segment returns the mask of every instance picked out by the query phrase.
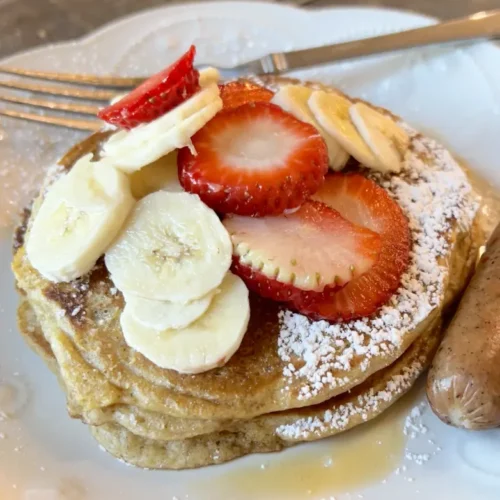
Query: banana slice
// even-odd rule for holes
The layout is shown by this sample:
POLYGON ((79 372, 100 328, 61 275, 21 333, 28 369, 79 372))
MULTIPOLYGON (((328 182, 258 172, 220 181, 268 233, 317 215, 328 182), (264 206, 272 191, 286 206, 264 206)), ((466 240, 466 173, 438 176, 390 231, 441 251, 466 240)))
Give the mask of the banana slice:
POLYGON ((130 183, 133 196, 137 199, 141 199, 147 195, 160 190, 172 192, 184 192, 178 178, 177 157, 177 152, 175 151, 146 166, 140 170, 130 175, 130 183))
POLYGON ((323 91, 314 91, 309 99, 308 104, 314 116, 327 133, 334 137, 345 150, 357 160, 366 167, 371 168, 376 170, 380 170, 380 163, 361 137, 350 119, 349 110, 352 104, 350 100, 339 94, 323 91))
POLYGON ((250 309, 247 288, 240 278, 232 274, 228 273, 206 313, 186 328, 178 330, 158 330, 146 327, 137 322, 126 308, 121 317, 121 325, 124 337, 128 345, 143 355, 159 367, 174 370, 181 373, 192 374, 200 373, 225 364, 239 347, 247 328, 250 315, 250 309))
POLYGON ((146 299, 126 293, 124 296, 126 305, 124 310, 137 322, 146 327, 159 330, 174 329, 181 329, 188 326, 204 314, 210 305, 215 292, 211 292, 200 299, 184 304, 173 302, 146 299))
POLYGON ((186 303, 201 298, 219 286, 231 264, 232 245, 229 235, 216 214, 201 201, 197 195, 159 191, 149 195, 138 202, 119 237, 107 251, 105 261, 108 269, 116 286, 123 292, 149 299, 186 303))
POLYGON ((381 172, 400 172, 405 154, 409 146, 409 137, 407 133, 389 117, 381 113, 369 106, 363 103, 356 103, 350 107, 349 111, 350 117, 357 130, 374 155, 376 156, 382 168, 381 172))
POLYGON ((202 88, 206 87, 213 83, 217 84, 220 79, 220 72, 215 68, 211 67, 207 67, 199 71, 199 83, 202 88))
POLYGON ((273 103, 277 105, 300 120, 310 124, 316 128, 324 139, 328 149, 329 161, 329 165, 333 170, 338 171, 344 167, 349 158, 349 154, 342 148, 334 137, 327 133, 325 129, 321 126, 309 107, 308 102, 314 90, 305 86, 295 85, 288 85, 280 88, 271 101, 273 103))
POLYGON ((169 139, 172 143, 176 145, 174 149, 180 149, 188 146, 192 153, 196 155, 196 151, 191 141, 191 137, 195 134, 222 109, 222 100, 220 99, 211 103, 196 113, 184 120, 181 127, 174 127, 169 134, 164 137, 169 139))
POLYGON ((110 163, 101 161, 92 162, 93 154, 87 154, 78 160, 66 176, 67 181, 65 189, 61 194, 61 200, 72 206, 84 211, 95 212, 100 212, 107 209, 112 203, 116 195, 122 193, 130 194, 130 183, 127 175, 115 168, 110 163))
POLYGON ((86 155, 79 160, 68 174, 56 181, 46 194, 30 230, 26 246, 27 256, 33 267, 49 280, 57 282, 73 280, 89 272, 117 235, 134 204, 127 175, 105 163, 91 161, 93 155, 86 155))
POLYGON ((130 173, 134 172, 175 150, 191 145, 190 138, 221 110, 223 105, 220 95, 220 91, 217 84, 212 83, 190 98, 163 116, 149 123, 138 126, 128 131, 122 130, 111 136, 103 146, 102 155, 123 171, 130 173))
POLYGON ((119 101, 129 94, 129 92, 125 92, 116 95, 109 101, 110 105, 112 105, 119 101))

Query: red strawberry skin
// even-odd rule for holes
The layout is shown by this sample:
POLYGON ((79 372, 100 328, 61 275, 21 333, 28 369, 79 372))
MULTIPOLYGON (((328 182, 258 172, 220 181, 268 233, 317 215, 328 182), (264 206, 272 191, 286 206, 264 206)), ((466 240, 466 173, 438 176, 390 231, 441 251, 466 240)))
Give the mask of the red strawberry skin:
POLYGON ((316 129, 310 125, 300 121, 274 104, 257 102, 244 104, 238 107, 222 111, 191 139, 198 155, 193 155, 188 148, 181 149, 178 156, 179 179, 185 190, 199 195, 203 202, 218 212, 250 216, 278 215, 289 209, 297 208, 322 185, 328 169, 328 158, 326 145, 316 129))
POLYGON ((151 77, 119 101, 101 110, 97 115, 103 120, 121 128, 130 129, 143 123, 148 123, 158 118, 180 104, 200 90, 199 81, 199 73, 193 66, 196 51, 193 45, 189 50, 179 59, 167 68, 151 77))
POLYGON ((230 234, 235 245, 242 242, 246 248, 258 247, 261 252, 256 263, 257 269, 237 256, 233 258, 233 272, 241 277, 250 289, 263 297, 283 302, 308 301, 324 301, 331 290, 339 289, 348 282, 372 267, 378 258, 381 246, 381 240, 379 235, 370 230, 355 225, 345 219, 336 211, 322 203, 308 200, 293 214, 267 218, 267 220, 231 216, 225 219, 224 223, 230 234), (278 274, 288 276, 293 272, 295 279, 287 283, 265 274, 261 270, 263 256, 267 256, 266 262, 280 270, 278 274), (317 281, 312 288, 310 280, 303 280, 307 276, 316 276, 317 281), (307 281, 310 285, 301 287, 299 284, 307 281))
POLYGON ((220 85, 220 96, 223 102, 223 109, 232 109, 251 102, 270 102, 275 93, 270 90, 248 81, 235 81, 220 85))
POLYGON ((372 181, 359 174, 333 174, 328 176, 322 188, 312 198, 337 210, 349 221, 377 232, 381 237, 382 245, 380 254, 374 266, 367 272, 348 283, 340 289, 325 290, 323 298, 302 296, 290 302, 290 307, 313 319, 325 319, 335 323, 370 316, 389 300, 399 287, 402 275, 408 267, 411 241, 407 219, 401 209, 385 190, 372 181))

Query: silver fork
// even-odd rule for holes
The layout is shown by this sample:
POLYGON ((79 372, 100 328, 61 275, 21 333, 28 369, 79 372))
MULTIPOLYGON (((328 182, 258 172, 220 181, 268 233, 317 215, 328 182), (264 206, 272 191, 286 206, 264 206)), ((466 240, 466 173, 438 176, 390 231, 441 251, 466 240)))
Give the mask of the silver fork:
MULTIPOLYGON (((0 107, 0 115, 76 129, 96 131, 102 127, 102 122, 95 117, 99 109, 116 96, 140 84, 145 78, 127 78, 116 76, 105 76, 37 71, 0 65, 0 73, 38 80, 32 83, 23 79, 8 80, 0 79, 0 86, 16 92, 4 93, 0 94, 0 101, 39 108, 50 112, 33 113, 14 108, 0 107), (55 100, 37 97, 38 94, 53 96, 55 100), (28 92, 36 95, 18 94, 17 91, 28 92), (61 100, 60 97, 73 99, 73 101, 61 100), (42 81, 57 83, 55 85, 46 84, 42 81), (67 113, 80 115, 72 118, 67 113), (84 114, 93 118, 83 118, 84 114)), ((468 17, 408 31, 321 47, 284 53, 274 53, 232 68, 219 67, 224 80, 252 75, 277 75, 296 69, 426 45, 477 39, 491 39, 500 37, 500 10, 477 13, 468 17)))

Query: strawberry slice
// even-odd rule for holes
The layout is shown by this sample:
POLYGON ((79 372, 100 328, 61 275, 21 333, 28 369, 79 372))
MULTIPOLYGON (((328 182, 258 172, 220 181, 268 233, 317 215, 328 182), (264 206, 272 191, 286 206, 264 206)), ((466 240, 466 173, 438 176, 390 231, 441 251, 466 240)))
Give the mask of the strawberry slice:
POLYGON ((223 85, 219 85, 221 98, 225 109, 231 109, 252 102, 268 102, 273 98, 274 94, 271 90, 248 81, 234 81, 223 85))
POLYGON ((380 236, 370 230, 355 225, 345 219, 336 211, 322 203, 308 200, 298 210, 291 214, 258 218, 235 216, 227 216, 223 223, 231 236, 234 250, 233 271, 241 277, 250 289, 265 297, 280 301, 293 301, 314 296, 321 298, 325 288, 334 288, 342 286, 369 270, 374 264, 380 251, 381 241, 380 236))
POLYGON ((218 212, 252 216, 276 215, 299 206, 322 185, 328 166, 328 157, 326 145, 316 129, 312 126, 300 121, 274 104, 258 102, 244 104, 236 108, 222 111, 192 138, 196 156, 187 148, 182 149, 178 156, 179 179, 185 190, 199 195, 206 204, 218 212))
POLYGON ((153 121, 185 101, 200 89, 198 72, 193 66, 196 49, 192 45, 189 50, 179 59, 167 68, 152 76, 119 101, 101 110, 98 115, 102 120, 122 128, 130 129, 142 123, 147 123, 153 121))
POLYGON ((335 174, 328 176, 322 187, 312 198, 336 210, 349 221, 378 233, 381 237, 381 250, 377 261, 369 271, 354 279, 341 289, 325 290, 320 301, 317 296, 308 296, 304 294, 292 302, 291 306, 312 318, 333 321, 345 321, 370 315, 389 300, 399 287, 402 275, 409 265, 410 237, 408 222, 399 205, 391 199, 385 190, 370 180, 359 174, 335 174))

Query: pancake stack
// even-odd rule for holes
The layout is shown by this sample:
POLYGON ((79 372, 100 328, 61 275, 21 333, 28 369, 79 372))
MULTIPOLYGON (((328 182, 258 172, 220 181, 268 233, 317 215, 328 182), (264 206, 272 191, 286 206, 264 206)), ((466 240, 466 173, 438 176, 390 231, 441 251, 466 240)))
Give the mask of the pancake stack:
MULTIPOLYGON (((41 276, 31 265, 24 250, 30 227, 49 185, 85 154, 99 155, 101 145, 111 132, 97 133, 70 150, 53 171, 16 234, 13 267, 21 297, 18 315, 20 331, 30 346, 57 376, 67 397, 68 414, 87 423, 94 438, 114 456, 139 467, 162 469, 186 469, 221 463, 251 453, 277 451, 298 443, 319 439, 340 433, 376 417, 407 392, 429 363, 439 343, 443 316, 466 284, 473 268, 477 251, 484 239, 477 214, 479 203, 465 175, 450 154, 438 144, 404 125, 411 139, 401 173, 372 173, 353 161, 349 168, 363 173, 383 187, 398 202, 409 221, 412 242, 410 264, 401 281, 400 289, 374 316, 337 324, 313 320, 255 295, 250 295, 251 320, 239 350, 224 366, 194 376, 160 368, 126 344, 119 324, 124 302, 101 258, 89 274, 69 282, 54 283, 41 276)), ((282 80, 265 81, 271 89, 283 84, 282 80)))

